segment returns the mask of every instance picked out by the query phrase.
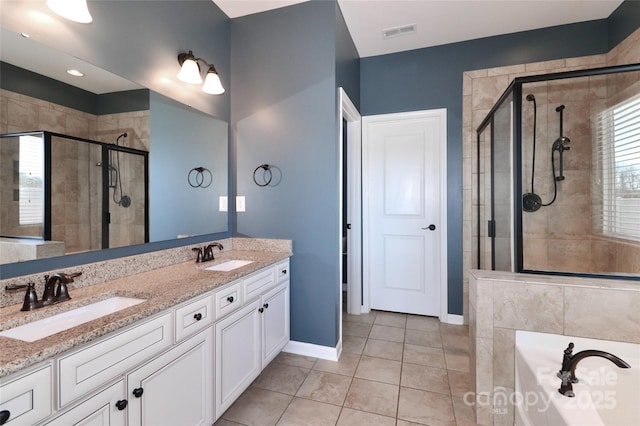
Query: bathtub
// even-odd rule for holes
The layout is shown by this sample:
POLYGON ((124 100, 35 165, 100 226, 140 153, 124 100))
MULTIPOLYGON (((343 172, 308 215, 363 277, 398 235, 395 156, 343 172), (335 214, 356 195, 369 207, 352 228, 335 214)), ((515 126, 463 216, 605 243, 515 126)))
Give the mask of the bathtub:
POLYGON ((616 342, 533 332, 516 331, 515 368, 515 381, 516 389, 511 402, 516 406, 515 421, 516 426, 565 425, 585 426, 608 425, 629 426, 640 425, 640 344, 616 342), (560 380, 556 375, 562 364, 563 352, 571 341, 575 344, 573 352, 575 354, 583 350, 592 349, 607 351, 621 358, 632 366, 628 369, 620 369, 604 358, 592 357, 581 360, 576 369, 576 376, 580 381, 572 385, 576 397, 570 398, 559 394, 560 380))

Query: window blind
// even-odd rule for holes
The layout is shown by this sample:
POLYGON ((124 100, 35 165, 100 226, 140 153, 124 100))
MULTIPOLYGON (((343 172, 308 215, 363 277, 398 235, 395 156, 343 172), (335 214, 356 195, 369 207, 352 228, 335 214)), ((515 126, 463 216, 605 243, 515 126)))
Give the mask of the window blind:
POLYGON ((596 144, 595 159, 600 172, 601 192, 597 198, 601 200, 601 211, 599 215, 595 215, 594 219, 603 234, 626 239, 640 240, 640 94, 604 111, 596 117, 596 144))
POLYGON ((19 221, 20 225, 31 225, 43 223, 44 209, 44 196, 43 192, 44 172, 43 146, 41 137, 25 136, 21 136, 19 146, 19 221))

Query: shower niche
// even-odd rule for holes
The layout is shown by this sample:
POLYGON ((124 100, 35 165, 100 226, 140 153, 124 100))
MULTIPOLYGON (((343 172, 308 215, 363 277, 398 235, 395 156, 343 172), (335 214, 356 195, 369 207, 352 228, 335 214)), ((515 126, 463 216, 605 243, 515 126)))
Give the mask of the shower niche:
POLYGON ((148 152, 122 146, 127 133, 120 134, 116 143, 110 144, 77 137, 44 131, 0 135, 0 171, 2 178, 0 189, 1 210, 0 215, 0 234, 2 241, 17 244, 33 245, 34 241, 46 242, 51 248, 51 255, 68 254, 144 243, 149 241, 148 180, 148 152))
POLYGON ((472 261, 474 268, 533 273, 608 277, 640 280, 640 64, 629 65, 515 78, 478 127, 472 179, 473 200, 472 261))

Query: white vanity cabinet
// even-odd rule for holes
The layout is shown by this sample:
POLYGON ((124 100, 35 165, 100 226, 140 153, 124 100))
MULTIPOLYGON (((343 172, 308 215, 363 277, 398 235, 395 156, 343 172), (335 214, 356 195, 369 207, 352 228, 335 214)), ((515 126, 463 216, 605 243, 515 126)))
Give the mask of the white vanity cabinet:
POLYGON ((122 379, 101 391, 47 423, 48 426, 82 426, 86 425, 97 426, 126 426, 127 415, 126 417, 128 403, 125 392, 125 381, 122 379))
POLYGON ((0 380, 0 410, 9 415, 6 425, 99 425, 103 426, 212 425, 250 384, 289 341, 289 259, 269 266, 94 341, 61 354, 50 362, 0 380))
POLYGON ((213 328, 209 328, 182 342, 168 351, 127 375, 128 426, 145 425, 172 425, 189 426, 212 425, 214 421, 213 392, 214 384, 213 369, 213 328))
POLYGON ((47 417, 52 413, 52 366, 48 364, 2 383, 0 386, 0 409, 2 420, 0 424, 7 425, 27 425, 34 424, 47 417))
POLYGON ((216 418, 221 416, 252 382, 289 341, 289 293, 288 260, 266 270, 261 270, 243 280, 246 302, 242 308, 219 321, 215 324, 216 344, 215 352, 216 398, 216 418), (287 270, 284 274, 279 273, 283 270, 287 270))

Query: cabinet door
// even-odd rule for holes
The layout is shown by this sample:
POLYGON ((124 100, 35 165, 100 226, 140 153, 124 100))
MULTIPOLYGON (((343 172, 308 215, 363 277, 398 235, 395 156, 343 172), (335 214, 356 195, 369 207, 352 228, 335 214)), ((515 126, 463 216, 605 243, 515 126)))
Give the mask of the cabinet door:
POLYGON ((127 402, 125 398, 125 389, 124 380, 121 380, 114 384, 49 422, 46 425, 51 426, 121 426, 126 426, 126 410, 127 402))
POLYGON ((259 374, 261 370, 261 327, 260 300, 256 300, 215 324, 216 343, 215 354, 215 370, 216 384, 215 397, 216 417, 220 416, 250 384, 259 374))
POLYGON ((127 384, 129 405, 128 410, 129 425, 147 425, 151 426, 170 425, 190 426, 195 425, 210 425, 214 422, 213 399, 213 329, 209 328, 183 342, 167 352, 127 375, 127 384))
POLYGON ((4 415, 9 415, 8 420, 3 424, 10 425, 23 425, 36 423, 50 415, 52 412, 52 368, 50 364, 44 367, 9 381, 3 381, 0 385, 0 409, 4 415))
POLYGON ((280 351, 289 341, 290 337, 289 318, 289 282, 287 281, 267 293, 262 298, 263 317, 262 332, 262 367, 264 368, 280 351))

